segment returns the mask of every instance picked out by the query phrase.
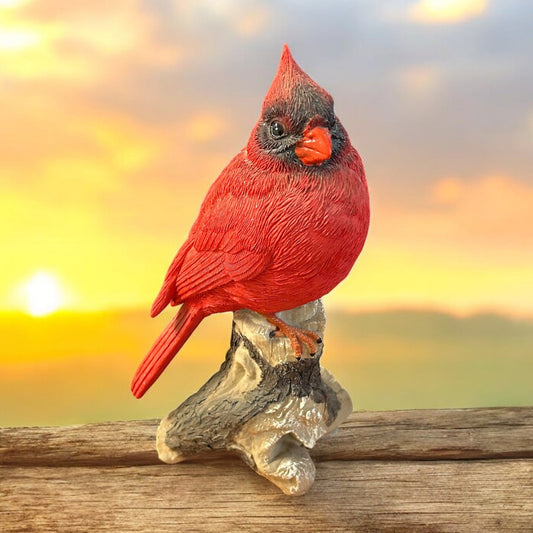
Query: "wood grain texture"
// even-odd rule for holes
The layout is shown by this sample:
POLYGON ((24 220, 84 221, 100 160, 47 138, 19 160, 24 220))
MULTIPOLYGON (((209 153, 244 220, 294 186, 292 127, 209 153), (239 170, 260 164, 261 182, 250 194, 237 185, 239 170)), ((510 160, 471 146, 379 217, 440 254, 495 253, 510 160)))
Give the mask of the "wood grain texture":
POLYGON ((505 409, 354 413, 338 432, 319 441, 312 454, 318 463, 315 484, 306 496, 289 498, 235 458, 218 454, 208 460, 169 465, 158 463, 153 440, 158 421, 126 422, 55 428, 0 428, 0 530, 4 532, 151 532, 258 531, 325 532, 533 532, 533 408, 505 409))
POLYGON ((230 461, 137 467, 22 468, 9 466, 2 473, 2 496, 0 516, 3 531, 73 532, 106 531, 158 532, 177 531, 232 531, 263 532, 267 526, 270 531, 469 531, 530 531, 533 523, 533 464, 526 460, 493 460, 488 464, 481 462, 353 462, 332 461, 318 465, 315 484, 307 495, 297 498, 285 497, 278 489, 236 460, 230 461))
MULTIPOLYGON (((341 460, 422 460, 457 459, 533 458, 533 407, 515 408, 358 412, 352 413, 336 432, 321 439, 310 454, 316 461, 341 460)), ((76 426, 16 428, 0 428, 0 465, 28 466, 135 466, 160 464, 155 451, 155 433, 160 420, 99 423, 76 426)), ((226 454, 216 453, 205 457, 219 457, 226 454)))

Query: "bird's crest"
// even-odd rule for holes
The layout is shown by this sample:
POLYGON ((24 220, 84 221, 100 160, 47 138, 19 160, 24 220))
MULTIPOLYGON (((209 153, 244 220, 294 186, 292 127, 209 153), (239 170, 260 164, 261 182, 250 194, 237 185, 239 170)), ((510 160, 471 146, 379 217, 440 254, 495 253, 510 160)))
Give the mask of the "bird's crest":
POLYGON ((332 97, 303 71, 293 58, 288 45, 284 44, 277 72, 265 97, 263 105, 263 111, 277 101, 288 101, 292 99, 299 88, 305 87, 315 91, 328 101, 332 101, 332 97))

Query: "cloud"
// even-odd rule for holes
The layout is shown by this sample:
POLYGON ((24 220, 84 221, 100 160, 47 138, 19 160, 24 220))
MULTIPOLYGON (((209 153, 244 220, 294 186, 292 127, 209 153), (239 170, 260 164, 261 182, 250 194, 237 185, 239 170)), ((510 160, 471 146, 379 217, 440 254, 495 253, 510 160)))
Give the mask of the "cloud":
POLYGON ((435 224, 447 229, 449 236, 457 240, 465 240, 475 246, 481 243, 485 246, 504 249, 512 245, 533 249, 533 212, 530 208, 533 204, 533 186, 513 179, 507 176, 492 175, 468 182, 453 178, 444 179, 435 183, 432 189, 432 197, 436 210, 432 216, 426 214, 435 224))
POLYGON ((408 91, 418 94, 431 92, 438 87, 441 80, 441 73, 438 67, 433 64, 424 64, 420 65, 414 65, 408 66, 400 70, 398 74, 398 79, 402 87, 403 87, 408 91))
POLYGON ((213 2, 209 0, 189 1, 175 0, 174 7, 177 15, 185 26, 196 26, 200 23, 211 28, 221 26, 231 29, 238 35, 247 38, 251 38, 261 34, 268 28, 272 19, 272 13, 267 3, 259 1, 229 0, 222 2, 213 2))
POLYGON ((30 3, 17 5, 0 13, 1 28, 0 33, 0 61, 2 65, 2 76, 24 80, 42 79, 67 81, 76 84, 86 84, 101 81, 121 70, 141 65, 150 65, 166 68, 174 66, 180 62, 181 52, 179 47, 160 38, 161 21, 152 13, 145 10, 140 1, 129 2, 124 0, 109 3, 101 1, 80 3, 63 0, 38 0, 30 3))
MULTIPOLYGON (((5 176, 11 176, 8 182, 22 184, 42 181, 48 174, 46 168, 52 164, 57 169, 67 167, 74 161, 80 161, 81 176, 85 175, 82 166, 90 168, 96 165, 102 167, 103 175, 101 181, 112 172, 123 172, 137 170, 157 156, 156 130, 132 117, 126 116, 112 110, 107 110, 89 105, 81 99, 62 97, 63 93, 55 94, 44 90, 38 93, 26 86, 16 91, 1 92, 4 106, 3 119, 10 127, 0 129, 0 172, 5 176)), ((80 172, 72 172, 72 177, 78 176, 80 172)), ((78 186, 83 179, 78 177, 78 186)))
POLYGON ((528 289, 533 283, 533 184, 526 183, 505 175, 485 175, 475 179, 443 178, 436 181, 409 207, 381 201, 374 205, 368 242, 352 274, 340 290, 329 297, 333 303, 347 307, 404 306, 445 308, 457 312, 469 312, 488 309, 532 315, 531 293, 528 289))
POLYGON ((192 141, 203 142, 212 140, 218 137, 225 130, 225 121, 219 113, 212 113, 203 112, 190 118, 186 125, 186 132, 192 141))
POLYGON ((533 186, 504 175, 489 175, 470 180, 452 177, 440 179, 431 184, 425 197, 420 197, 416 206, 380 205, 375 219, 377 237, 384 242, 403 242, 406 247, 441 249, 446 253, 454 250, 467 255, 485 254, 489 257, 499 256, 497 261, 514 260, 521 257, 533 259, 533 186), (499 253, 506 250, 506 258, 499 253))
POLYGON ((459 23, 482 15, 486 12, 488 5, 486 0, 420 0, 410 8, 410 15, 411 19, 417 22, 425 24, 459 23))
POLYGON ((242 12, 240 16, 237 17, 235 24, 237 31, 242 35, 249 38, 263 33, 268 27, 271 20, 271 13, 265 5, 256 5, 253 9, 249 9, 242 12))

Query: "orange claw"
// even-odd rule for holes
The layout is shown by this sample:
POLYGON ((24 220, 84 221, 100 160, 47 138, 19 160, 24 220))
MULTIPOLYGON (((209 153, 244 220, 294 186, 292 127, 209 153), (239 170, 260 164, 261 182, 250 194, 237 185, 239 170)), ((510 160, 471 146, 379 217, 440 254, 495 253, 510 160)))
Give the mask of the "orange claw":
POLYGON ((273 314, 264 314, 265 317, 269 323, 276 327, 275 336, 279 337, 284 336, 290 340, 294 353, 296 359, 299 360, 301 357, 303 352, 302 343, 308 347, 311 357, 314 356, 317 350, 317 345, 322 343, 320 336, 312 330, 308 330, 291 326, 273 314))

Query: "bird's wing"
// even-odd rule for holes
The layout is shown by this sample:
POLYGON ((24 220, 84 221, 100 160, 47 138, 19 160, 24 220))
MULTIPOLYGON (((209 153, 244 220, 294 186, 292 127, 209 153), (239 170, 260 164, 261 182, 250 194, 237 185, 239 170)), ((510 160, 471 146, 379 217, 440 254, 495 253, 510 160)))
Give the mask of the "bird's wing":
POLYGON ((237 244, 237 236, 229 249, 218 248, 197 250, 194 244, 185 243, 188 245, 185 253, 178 253, 170 268, 162 288, 154 303, 152 310, 152 316, 156 315, 170 303, 178 304, 190 298, 234 281, 240 281, 254 278, 266 268, 270 261, 270 254, 263 252, 253 252, 237 244))
POLYGON ((271 255, 262 240, 262 223, 267 214, 258 207, 257 195, 249 196, 240 190, 239 199, 229 191, 226 178, 228 173, 226 169, 208 193, 195 223, 187 240, 179 251, 169 268, 162 288, 152 307, 152 316, 156 315, 170 303, 179 304, 185 300, 231 282, 254 278, 267 268, 271 260, 271 255))
POLYGON ((221 250, 209 251, 205 250, 197 252, 193 247, 188 254, 176 280, 176 297, 178 303, 194 296, 222 286, 234 281, 240 281, 253 278, 263 271, 268 263, 268 256, 260 253, 254 253, 244 249, 237 251, 229 252, 221 250))

